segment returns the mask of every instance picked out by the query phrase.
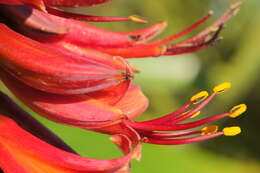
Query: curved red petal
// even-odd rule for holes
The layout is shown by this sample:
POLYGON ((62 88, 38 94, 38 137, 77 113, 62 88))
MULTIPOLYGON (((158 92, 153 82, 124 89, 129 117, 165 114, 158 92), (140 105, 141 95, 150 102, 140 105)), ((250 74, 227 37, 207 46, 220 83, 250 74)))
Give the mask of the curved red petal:
POLYGON ((13 173, 15 169, 20 173, 27 173, 31 172, 36 173, 50 172, 55 173, 69 173, 92 172, 113 172, 123 167, 129 163, 133 156, 135 152, 128 153, 127 155, 119 158, 113 159, 93 159, 81 157, 77 155, 63 151, 48 144, 20 128, 14 121, 0 114, 0 128, 1 132, 0 137, 0 166, 4 172, 9 173, 13 173))
POLYGON ((115 68, 109 64, 104 63, 104 61, 93 60, 82 57, 72 53, 67 52, 44 45, 23 36, 11 30, 2 23, 0 26, 0 42, 2 43, 0 46, 0 53, 1 57, 0 62, 1 66, 11 73, 16 78, 33 87, 44 91, 61 94, 75 94, 91 92, 117 85, 122 82, 129 79, 129 73, 126 67, 120 70, 115 68))
POLYGON ((134 119, 142 114, 147 108, 149 104, 149 100, 147 98, 142 92, 140 87, 138 86, 132 85, 128 90, 124 96, 119 102, 115 104, 115 107, 119 108, 129 119, 134 119))
POLYGON ((104 3, 110 0, 44 0, 45 4, 49 6, 62 7, 72 7, 87 6, 99 4, 104 3))
POLYGON ((39 90, 34 89, 20 82, 5 72, 1 70, 1 78, 2 80, 12 92, 28 106, 36 112, 45 117, 53 121, 64 124, 80 127, 91 128, 95 128, 105 126, 116 123, 125 117, 120 109, 102 103, 97 100, 86 95, 59 95, 43 92, 39 90))

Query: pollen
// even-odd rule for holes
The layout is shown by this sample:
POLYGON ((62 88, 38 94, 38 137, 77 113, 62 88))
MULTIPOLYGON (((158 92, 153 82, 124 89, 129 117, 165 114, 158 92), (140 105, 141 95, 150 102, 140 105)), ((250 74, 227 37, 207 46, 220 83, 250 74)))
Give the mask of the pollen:
POLYGON ((239 116, 244 113, 247 109, 247 106, 245 104, 242 104, 235 106, 230 110, 230 114, 229 117, 234 118, 238 117, 239 116))
POLYGON ((199 103, 206 99, 208 96, 209 95, 207 91, 202 91, 198 93, 191 97, 190 101, 193 102, 195 103, 193 104, 198 104, 199 103))
POLYGON ((212 126, 208 126, 201 129, 201 135, 204 135, 202 136, 206 135, 215 134, 218 130, 218 126, 216 125, 210 125, 212 126))
POLYGON ((230 82, 225 82, 223 83, 218 85, 213 88, 213 91, 216 93, 220 93, 224 92, 229 89, 230 89, 232 85, 231 84, 230 82))
POLYGON ((222 130, 224 131, 222 131, 225 136, 234 136, 239 134, 240 132, 241 134, 241 128, 237 126, 232 126, 234 127, 227 127, 222 130))

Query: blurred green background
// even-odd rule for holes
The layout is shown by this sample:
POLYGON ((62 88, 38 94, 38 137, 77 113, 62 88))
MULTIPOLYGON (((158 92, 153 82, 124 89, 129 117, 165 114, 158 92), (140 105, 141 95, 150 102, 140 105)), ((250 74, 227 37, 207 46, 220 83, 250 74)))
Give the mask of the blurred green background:
MULTIPOLYGON (((260 99, 259 87, 260 83, 260 43, 260 0, 247 0, 242 7, 241 12, 228 23, 222 33, 224 40, 218 44, 193 54, 189 54, 178 56, 129 60, 141 70, 140 74, 136 75, 135 83, 141 85, 144 92, 150 100, 150 107, 140 119, 149 119, 159 115, 164 115, 181 106, 194 94, 201 90, 210 90, 215 85, 225 81, 232 81, 233 89, 219 96, 205 109, 200 117, 225 112, 235 105, 242 103, 246 103, 250 109, 246 114, 236 119, 219 121, 218 123, 221 127, 239 125, 243 130, 242 134, 235 137, 222 137, 205 142, 181 146, 169 146, 143 145, 143 157, 140 163, 133 161, 133 173, 166 173, 170 172, 181 173, 227 173, 260 173, 260 150, 259 127, 260 118, 258 114, 260 99)), ((159 1, 151 0, 114 0, 106 4, 93 7, 74 10, 96 15, 127 16, 135 14, 145 17, 149 22, 148 24, 139 24, 131 22, 111 23, 98 23, 97 26, 117 31, 128 31, 142 28, 159 21, 165 20, 169 22, 169 26, 160 37, 166 36, 179 31, 188 26, 207 13, 208 10, 214 10, 215 14, 205 26, 221 15, 232 1, 228 0, 163 0, 159 1)), ((116 147, 109 141, 107 136, 69 127, 65 127, 36 116, 79 152, 83 156, 95 158, 111 158, 121 155, 116 147)), ((197 33, 199 29, 184 38, 191 36, 197 33)))

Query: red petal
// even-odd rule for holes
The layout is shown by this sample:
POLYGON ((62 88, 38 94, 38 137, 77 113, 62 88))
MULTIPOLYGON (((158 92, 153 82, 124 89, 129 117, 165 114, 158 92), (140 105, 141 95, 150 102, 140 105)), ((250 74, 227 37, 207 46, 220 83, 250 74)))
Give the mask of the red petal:
POLYGON ((128 118, 133 119, 134 119, 140 115, 147 109, 149 102, 149 101, 145 95, 142 92, 139 86, 134 86, 132 85, 129 89, 124 96, 115 106, 116 107, 123 111, 125 115, 127 115, 128 118))
POLYGON ((70 173, 91 172, 89 171, 98 172, 112 172, 123 167, 128 164, 131 159, 135 153, 135 151, 126 155, 126 156, 120 158, 103 160, 99 159, 92 159, 81 157, 77 155, 70 153, 64 151, 54 147, 44 142, 27 132, 20 128, 15 122, 8 118, 4 116, 0 116, 0 132, 1 130, 0 139, 0 166, 5 173, 13 173, 16 171, 20 173, 43 173, 47 172, 58 173, 70 173))
POLYGON ((118 108, 109 106, 97 100, 86 95, 58 95, 47 93, 37 90, 25 85, 3 71, 1 71, 1 76, 2 80, 12 92, 28 106, 36 112, 45 117, 51 120, 61 123, 69 125, 78 126, 76 127, 95 128, 111 124, 116 123, 121 120, 124 116, 118 108))
POLYGON ((107 2, 108 1, 110 0, 44 0, 45 4, 49 6, 62 7, 72 7, 87 6, 94 5, 107 2))
POLYGON ((20 25, 24 25, 34 29, 49 33, 62 34, 66 33, 68 30, 64 27, 62 27, 56 24, 50 19, 46 17, 45 13, 41 12, 40 14, 39 11, 31 7, 24 5, 12 5, 6 4, 8 5, 1 5, 0 7, 2 14, 5 18, 7 18, 14 23, 18 24, 18 26, 20 25))
POLYGON ((131 81, 125 81, 119 85, 112 87, 108 88, 95 92, 89 93, 87 94, 88 96, 97 100, 103 103, 104 104, 113 106, 117 103, 124 98, 125 94, 129 92, 129 87, 131 83, 131 81))
POLYGON ((148 104, 148 100, 143 94, 138 86, 132 86, 126 91, 129 83, 123 83, 119 85, 118 90, 112 93, 110 91, 116 88, 110 88, 99 93, 98 92, 87 95, 75 95, 70 96, 60 95, 51 94, 39 91, 27 86, 13 78, 2 70, 1 75, 3 81, 12 92, 25 103, 35 111, 51 120, 61 123, 66 124, 82 127, 89 128, 93 128, 110 124, 113 124, 120 120, 126 116, 132 119, 140 115, 147 109, 148 104), (115 106, 108 106, 113 105, 115 106))
POLYGON ((72 148, 65 143, 57 136, 46 127, 43 125, 41 123, 26 112, 15 103, 6 95, 0 92, 0 112, 4 114, 6 116, 12 119, 17 123, 25 130, 35 136, 48 143, 65 151, 73 153, 77 154, 76 153, 72 148))
POLYGON ((48 8, 47 6, 47 9, 48 13, 61 17, 72 19, 78 20, 82 20, 90 22, 111 22, 128 21, 132 19, 129 17, 121 17, 103 16, 97 16, 82 14, 71 13, 69 12, 63 11, 59 9, 53 8, 48 8))
POLYGON ((127 67, 123 69, 117 69, 104 62, 102 57, 100 61, 94 61, 78 55, 53 48, 39 43, 16 33, 5 26, 6 25, 0 24, 0 42, 2 43, 0 47, 1 59, 0 64, 7 70, 20 80, 35 88, 50 92, 62 94, 68 94, 85 93, 95 91, 117 85, 125 80, 129 80, 129 71, 127 67))
POLYGON ((132 148, 136 148, 139 143, 140 143, 140 139, 141 139, 138 133, 132 128, 128 125, 124 123, 119 123, 115 124, 99 128, 94 129, 90 129, 97 132, 105 133, 103 134, 116 135, 123 135, 127 137, 131 142, 132 148))
POLYGON ((65 34, 55 35, 49 35, 45 33, 33 32, 28 28, 25 30, 29 33, 26 34, 32 34, 30 36, 37 40, 49 43, 56 44, 52 41, 58 42, 59 41, 77 45, 77 46, 84 45, 91 45, 91 47, 100 46, 118 47, 125 45, 133 45, 137 38, 130 37, 132 36, 126 33, 115 32, 103 29, 78 21, 64 18, 45 13, 37 9, 24 6, 12 6, 11 10, 6 8, 0 10, 5 10, 6 18, 10 18, 17 23, 17 20, 22 24, 17 26, 18 30, 20 27, 24 29, 24 25, 35 28, 42 31, 47 32, 51 31, 53 26, 64 28, 67 30, 62 32, 70 31, 65 34))

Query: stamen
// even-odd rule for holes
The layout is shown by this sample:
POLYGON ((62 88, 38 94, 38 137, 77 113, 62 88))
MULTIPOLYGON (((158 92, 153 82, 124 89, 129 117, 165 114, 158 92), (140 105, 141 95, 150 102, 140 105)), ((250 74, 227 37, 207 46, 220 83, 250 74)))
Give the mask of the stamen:
MULTIPOLYGON (((178 135, 174 136, 174 133, 156 134, 152 134, 151 136, 147 136, 143 138, 143 142, 152 144, 163 145, 176 145, 193 143, 210 139, 221 136, 221 135, 230 136, 234 136, 240 133, 241 133, 241 131, 240 127, 236 126, 232 127, 227 127, 222 130, 222 132, 217 132, 218 128, 218 126, 212 125, 214 126, 209 126, 204 128, 199 132, 201 132, 201 136, 192 137, 188 138, 176 139, 168 139, 166 138, 173 137, 179 137, 178 135)), ((179 134, 184 134, 180 136, 184 136, 192 134, 195 134, 199 131, 190 131, 188 132, 179 132, 179 134)))
POLYGON ((178 33, 170 36, 166 38, 159 40, 148 43, 146 44, 153 45, 158 45, 167 43, 183 36, 191 32, 207 21, 208 18, 213 15, 213 11, 209 11, 208 14, 192 25, 178 33))
MULTIPOLYGON (((227 117, 235 118, 237 117, 246 111, 247 108, 245 104, 243 104, 233 107, 229 113, 225 113, 209 117, 196 121, 190 123, 180 124, 176 124, 176 120, 174 123, 173 121, 166 124, 170 125, 174 125, 175 123, 175 130, 180 130, 194 128, 201 125, 210 123, 217 120, 227 117)), ((196 107, 195 109, 197 109, 196 107)))
POLYGON ((209 117, 196 121, 188 123, 182 124, 176 124, 176 122, 173 123, 171 122, 163 124, 147 124, 140 122, 129 121, 125 121, 128 125, 136 129, 142 130, 145 131, 169 131, 180 130, 184 130, 193 128, 206 124, 213 122, 226 117, 230 115, 230 113, 225 113, 221 114, 209 117))
POLYGON ((247 109, 247 106, 245 104, 241 104, 239 105, 238 105, 234 107, 230 110, 230 114, 229 117, 234 118, 238 117, 239 116, 244 113, 247 109))
POLYGON ((239 12, 240 6, 242 3, 242 1, 238 1, 240 2, 235 3, 232 5, 230 7, 220 18, 219 16, 219 19, 209 27, 202 31, 198 34, 190 39, 187 40, 182 42, 183 43, 190 43, 197 42, 197 40, 201 40, 211 33, 212 32, 211 28, 213 27, 211 26, 221 26, 226 23, 229 19, 237 13, 238 10, 239 12))
POLYGON ((229 82, 225 82, 223 83, 218 85, 213 88, 213 91, 218 94, 224 92, 229 89, 231 88, 231 83, 229 82))
MULTIPOLYGON (((202 109, 215 97, 215 93, 212 94, 208 97, 201 103, 195 108, 183 115, 167 123, 170 124, 175 124, 181 121, 183 121, 187 119, 192 117, 195 113, 195 115, 200 113, 197 113, 202 109)), ((200 95, 201 91, 200 93, 197 94, 200 95)))
POLYGON ((209 117, 203 119, 188 123, 180 124, 176 124, 175 126, 176 130, 180 130, 193 128, 206 124, 216 121, 220 119, 222 119, 230 115, 229 113, 222 113, 224 114, 220 114, 209 117))
POLYGON ((187 120, 189 118, 194 118, 198 116, 198 114, 199 116, 201 112, 199 111, 196 112, 194 110, 188 111, 182 114, 180 117, 176 118, 169 122, 169 121, 167 122, 173 124, 177 123, 181 121, 187 120))
POLYGON ((210 139, 223 135, 223 132, 218 132, 213 134, 207 135, 194 137, 179 139, 156 139, 147 137, 143 142, 152 144, 165 145, 175 145, 186 144, 193 143, 206 140, 210 139))
POLYGON ((234 127, 227 127, 222 130, 223 134, 226 136, 234 136, 240 133, 241 133, 241 128, 237 126, 232 126, 234 127))
POLYGON ((217 41, 219 41, 218 38, 221 31, 223 27, 223 25, 220 25, 218 30, 217 30, 213 35, 211 31, 205 35, 204 35, 201 37, 196 37, 196 36, 192 39, 188 40, 178 43, 171 45, 167 47, 167 52, 163 55, 174 55, 188 53, 194 52, 211 45, 216 44, 217 41))
POLYGON ((200 134, 202 132, 199 130, 195 130, 191 131, 184 131, 180 132, 166 133, 149 132, 145 133, 147 132, 141 132, 141 133, 143 136, 157 139, 170 138, 180 137, 192 135, 196 134, 200 134))
POLYGON ((185 120, 189 118, 198 112, 203 108, 215 97, 215 93, 214 93, 208 97, 208 93, 205 91, 203 91, 199 93, 192 97, 190 103, 189 103, 185 105, 181 108, 173 113, 157 119, 140 122, 136 122, 132 121, 126 122, 131 126, 134 128, 150 131, 158 130, 159 131, 171 131, 172 129, 175 130, 174 124, 175 124, 178 122, 185 120), (204 100, 202 103, 192 110, 186 114, 175 119, 172 118, 176 117, 183 112, 192 105, 192 104, 202 102, 200 101, 204 100), (163 124, 167 124, 169 126, 161 125, 163 124))
POLYGON ((171 120, 182 113, 190 107, 193 103, 194 102, 190 102, 186 104, 177 110, 167 115, 151 120, 143 121, 144 122, 139 122, 137 123, 148 124, 160 124, 165 122, 171 120))
POLYGON ((203 136, 204 135, 208 135, 217 133, 218 129, 218 126, 214 125, 210 125, 212 126, 208 126, 201 129, 201 135, 203 136))
POLYGON ((208 93, 207 91, 202 91, 198 93, 191 97, 190 101, 194 103, 192 104, 197 104, 201 102, 207 98, 209 94, 208 93))

